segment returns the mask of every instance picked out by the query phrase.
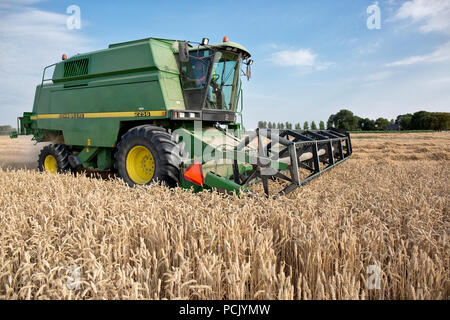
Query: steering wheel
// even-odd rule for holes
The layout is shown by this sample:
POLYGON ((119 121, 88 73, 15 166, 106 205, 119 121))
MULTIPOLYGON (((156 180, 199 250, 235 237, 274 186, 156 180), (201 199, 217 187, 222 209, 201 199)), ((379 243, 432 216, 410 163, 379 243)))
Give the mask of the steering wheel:
POLYGON ((220 77, 218 74, 214 74, 212 77, 212 80, 216 82, 220 77))
POLYGON ((213 74, 213 76, 211 78, 211 85, 216 93, 217 92, 220 90, 220 86, 217 82, 220 78, 221 77, 217 74, 213 74))

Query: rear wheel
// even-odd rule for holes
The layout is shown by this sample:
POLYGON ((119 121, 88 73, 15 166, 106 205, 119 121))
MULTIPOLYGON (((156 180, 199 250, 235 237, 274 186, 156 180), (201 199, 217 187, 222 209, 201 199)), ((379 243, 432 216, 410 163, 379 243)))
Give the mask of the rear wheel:
POLYGON ((122 178, 126 182, 131 186, 140 185, 147 185, 154 181, 160 181, 171 187, 177 186, 179 182, 179 177, 181 160, 179 146, 173 141, 172 137, 165 129, 149 125, 143 125, 131 129, 123 135, 117 147, 117 151, 114 156, 115 160, 115 167, 122 178))
POLYGON ((70 154, 65 145, 57 144, 53 144, 44 147, 39 154, 38 167, 41 172, 47 172, 52 174, 68 172, 71 168, 68 159, 68 157, 70 154))

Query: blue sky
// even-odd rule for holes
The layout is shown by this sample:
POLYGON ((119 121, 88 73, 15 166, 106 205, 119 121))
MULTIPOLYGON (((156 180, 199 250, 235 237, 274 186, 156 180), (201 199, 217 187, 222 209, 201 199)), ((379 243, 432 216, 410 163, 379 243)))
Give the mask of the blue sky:
POLYGON ((432 111, 450 111, 450 0, 418 0, 406 1, 384 0, 377 2, 381 12, 381 29, 367 29, 367 8, 376 2, 362 0, 282 1, 275 2, 241 1, 76 1, 0 0, 0 123, 13 124, 22 111, 31 111, 35 87, 40 80, 43 67, 59 60, 62 53, 72 54, 105 48, 108 44, 153 36, 200 41, 202 37, 209 37, 212 43, 220 42, 224 35, 248 48, 254 59, 253 76, 250 82, 245 82, 245 101, 244 120, 247 128, 255 127, 258 120, 299 122, 327 120, 328 116, 343 108, 348 108, 360 116, 372 118, 385 117, 390 119, 399 114, 424 109, 432 111), (75 4, 81 8, 81 29, 68 30, 66 8, 75 4))

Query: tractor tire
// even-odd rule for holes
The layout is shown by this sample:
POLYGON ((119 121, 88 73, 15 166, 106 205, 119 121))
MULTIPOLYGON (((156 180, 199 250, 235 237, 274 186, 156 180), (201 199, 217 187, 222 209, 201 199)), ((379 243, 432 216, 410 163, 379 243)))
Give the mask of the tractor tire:
POLYGON ((54 174, 59 173, 64 173, 72 171, 69 162, 68 158, 71 153, 70 152, 65 145, 59 144, 52 144, 44 147, 41 151, 39 155, 38 164, 38 169, 42 172, 46 172, 54 174))
POLYGON ((171 135, 163 128, 150 125, 142 125, 131 129, 123 135, 117 146, 117 151, 114 156, 115 161, 114 166, 118 173, 126 183, 132 187, 138 185, 147 185, 153 182, 158 181, 166 185, 171 188, 176 187, 179 183, 180 168, 182 151, 181 151, 171 135))

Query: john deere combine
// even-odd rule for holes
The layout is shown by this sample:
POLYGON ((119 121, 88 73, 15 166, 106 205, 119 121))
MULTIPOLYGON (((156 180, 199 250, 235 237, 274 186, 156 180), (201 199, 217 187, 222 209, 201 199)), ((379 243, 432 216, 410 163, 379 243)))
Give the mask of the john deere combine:
POLYGON ((228 192, 247 191, 247 186, 258 181, 262 182, 265 193, 269 195, 269 182, 278 181, 279 193, 286 194, 349 157, 352 152, 350 135, 336 130, 304 131, 258 129, 254 132, 244 133, 239 118, 243 109, 242 75, 250 78, 252 60, 249 51, 239 44, 231 42, 225 37, 222 43, 211 45, 206 38, 200 43, 155 38, 151 38, 110 45, 108 49, 72 56, 45 68, 41 84, 37 86, 32 112, 26 112, 18 120, 18 131, 11 135, 32 135, 36 142, 50 141, 54 144, 45 146, 38 157, 39 170, 54 173, 60 173, 90 167, 117 172, 130 186, 147 184, 159 180, 171 187, 178 185, 196 190, 216 188, 228 192), (46 80, 46 70, 54 67, 52 78, 46 80))

